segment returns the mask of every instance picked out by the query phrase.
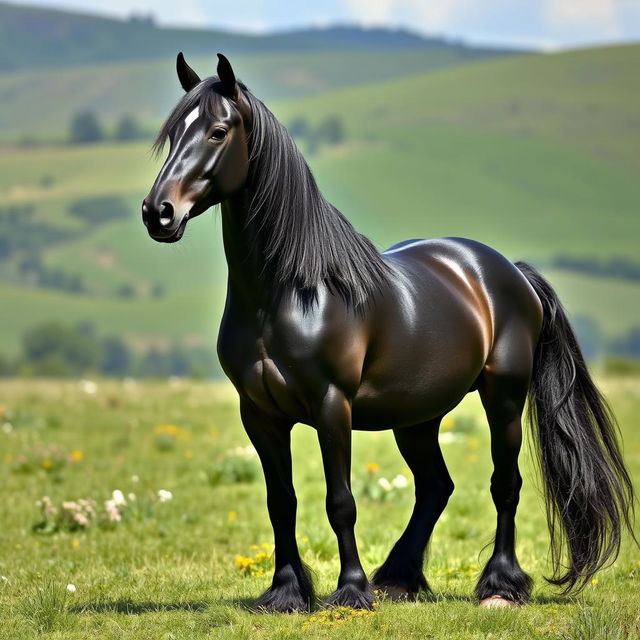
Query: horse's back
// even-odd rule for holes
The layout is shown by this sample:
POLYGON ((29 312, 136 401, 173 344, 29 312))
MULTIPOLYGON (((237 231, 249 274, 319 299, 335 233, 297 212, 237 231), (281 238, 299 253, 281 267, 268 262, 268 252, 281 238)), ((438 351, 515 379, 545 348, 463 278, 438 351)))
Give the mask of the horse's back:
POLYGON ((538 298, 527 280, 517 266, 502 254, 485 244, 465 238, 447 237, 433 239, 405 241, 389 248, 382 255, 392 264, 413 274, 416 280, 425 279, 429 281, 435 274, 451 283, 454 289, 462 285, 480 305, 484 302, 487 320, 492 326, 492 341, 498 336, 506 324, 512 323, 519 315, 532 319, 532 330, 541 318, 541 306, 538 298))
POLYGON ((400 405, 406 416, 397 420, 404 425, 418 418, 427 420, 451 409, 472 389, 499 345, 504 346, 503 335, 527 343, 527 350, 535 346, 538 301, 529 284, 516 266, 495 250, 478 242, 459 238, 442 238, 429 240, 411 240, 393 246, 382 254, 393 273, 390 287, 381 298, 373 318, 373 339, 359 394, 354 405, 356 421, 364 423, 376 416, 386 419, 384 408, 391 396, 402 397, 402 402, 391 402, 397 415, 400 405), (377 402, 384 397, 386 402, 377 402))

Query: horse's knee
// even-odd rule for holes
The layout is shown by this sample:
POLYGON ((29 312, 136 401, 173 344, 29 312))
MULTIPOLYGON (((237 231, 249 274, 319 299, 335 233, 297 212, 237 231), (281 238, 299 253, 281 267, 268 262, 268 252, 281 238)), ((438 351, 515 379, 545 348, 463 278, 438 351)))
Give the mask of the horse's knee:
POLYGON ((447 471, 436 476, 432 475, 423 478, 415 477, 416 485, 416 501, 420 502, 426 500, 436 503, 439 508, 444 509, 454 491, 455 487, 454 483, 447 471))
POLYGON ((353 527, 356 521, 356 505, 351 491, 346 487, 342 489, 329 492, 326 499, 326 508, 330 524, 335 529, 339 529, 353 527))

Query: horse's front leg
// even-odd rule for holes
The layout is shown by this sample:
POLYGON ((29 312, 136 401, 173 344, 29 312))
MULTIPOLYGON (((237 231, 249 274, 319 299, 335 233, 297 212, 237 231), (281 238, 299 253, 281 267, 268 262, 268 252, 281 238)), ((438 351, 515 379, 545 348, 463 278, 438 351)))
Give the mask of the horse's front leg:
POLYGON ((300 558, 295 536, 296 513, 297 501, 292 479, 292 469, 290 443, 291 422, 279 420, 258 410, 248 399, 241 399, 241 416, 246 431, 261 460, 266 482, 268 511, 274 532, 275 544, 275 570, 271 587, 255 602, 254 608, 282 612, 307 611, 311 608, 314 597, 311 579, 300 558))
POLYGON ((349 400, 337 388, 330 386, 319 408, 315 423, 317 429, 322 455, 327 487, 326 507, 329 521, 337 537, 341 567, 337 590, 327 600, 327 605, 344 606, 359 609, 371 609, 373 601, 373 592, 359 559, 354 530, 356 519, 356 506, 351 490, 350 474, 351 460, 351 406, 349 400))

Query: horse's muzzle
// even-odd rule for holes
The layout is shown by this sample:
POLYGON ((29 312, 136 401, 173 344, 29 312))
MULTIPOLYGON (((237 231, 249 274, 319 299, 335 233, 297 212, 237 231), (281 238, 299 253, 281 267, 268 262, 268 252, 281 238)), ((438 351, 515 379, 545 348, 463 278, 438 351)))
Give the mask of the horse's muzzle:
POLYGON ((179 241, 183 236, 189 217, 188 212, 181 216, 177 214, 173 205, 170 201, 163 201, 156 207, 146 199, 142 202, 142 220, 151 238, 159 242, 170 243, 179 241))

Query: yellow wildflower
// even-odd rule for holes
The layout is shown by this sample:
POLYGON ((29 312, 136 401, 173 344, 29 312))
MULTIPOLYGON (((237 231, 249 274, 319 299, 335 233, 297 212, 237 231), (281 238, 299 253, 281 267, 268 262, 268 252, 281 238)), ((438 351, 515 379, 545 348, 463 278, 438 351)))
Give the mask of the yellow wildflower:
POLYGON ((227 515, 227 518, 229 522, 232 522, 236 520, 238 515, 236 511, 229 511, 227 515))
POLYGON ((479 439, 478 438, 473 436, 469 436, 467 439, 467 444, 469 448, 473 450, 477 450, 479 449, 481 444, 479 439))
POLYGON ((451 417, 445 417, 441 424, 441 428, 448 431, 453 429, 455 425, 455 420, 451 417))
POLYGON ((4 456, 4 462, 8 463, 12 462, 13 458, 12 454, 8 453, 7 452, 4 456))
POLYGON ((182 427, 176 425, 170 424, 160 424, 155 427, 155 433, 158 435, 163 435, 173 437, 179 440, 186 440, 191 437, 191 433, 186 429, 182 427))
POLYGON ((75 450, 71 452, 70 456, 73 461, 79 461, 83 459, 84 455, 82 451, 80 450, 75 450))
POLYGON ((245 556, 237 555, 235 559, 235 567, 242 571, 248 571, 251 567, 254 562, 252 558, 245 556))
POLYGON ((375 463, 371 462, 366 465, 366 470, 370 473, 377 473, 379 470, 379 465, 375 463))
POLYGON ((42 460, 41 463, 42 468, 47 469, 51 469, 53 465, 51 460, 47 458, 46 458, 42 460))

